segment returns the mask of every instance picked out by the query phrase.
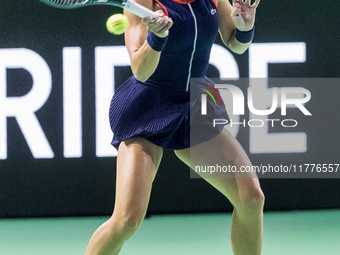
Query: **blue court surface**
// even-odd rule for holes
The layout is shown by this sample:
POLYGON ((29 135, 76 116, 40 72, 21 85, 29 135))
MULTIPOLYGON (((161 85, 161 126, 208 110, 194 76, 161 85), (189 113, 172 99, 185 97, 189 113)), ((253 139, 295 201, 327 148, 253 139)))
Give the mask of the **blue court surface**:
MULTIPOLYGON (((232 255, 229 238, 231 219, 231 213, 213 214, 162 215, 153 215, 145 220, 136 234, 126 244, 120 254, 125 255, 213 255, 232 255)), ((89 239, 97 227, 109 217, 80 217, 74 218, 0 219, 0 254, 5 255, 71 255, 84 254, 89 239)), ((304 254, 313 255, 325 254, 330 255, 340 255, 340 210, 324 210, 320 211, 265 212, 264 225, 264 242, 263 255, 300 255, 304 254)))

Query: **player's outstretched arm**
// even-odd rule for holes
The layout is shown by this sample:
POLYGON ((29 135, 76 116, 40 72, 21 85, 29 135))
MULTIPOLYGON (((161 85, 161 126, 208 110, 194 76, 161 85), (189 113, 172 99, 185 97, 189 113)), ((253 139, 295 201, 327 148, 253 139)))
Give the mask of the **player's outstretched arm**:
MULTIPOLYGON (((152 38, 157 44, 157 40, 161 41, 168 36, 169 30, 173 23, 169 17, 165 16, 162 11, 156 11, 160 18, 156 19, 148 17, 143 19, 129 12, 124 10, 124 14, 128 17, 130 24, 129 28, 125 31, 125 43, 130 56, 132 72, 137 79, 143 82, 145 81, 153 74, 157 67, 159 62, 161 51, 153 45, 150 46, 150 39, 148 43, 147 39, 149 32, 152 32, 152 38)), ((149 0, 139 0, 137 2, 152 10, 153 10, 153 1, 149 0)))
POLYGON ((251 0, 232 0, 232 6, 228 0, 218 0, 218 8, 219 20, 220 24, 219 31, 222 39, 224 43, 229 49, 238 54, 242 54, 247 50, 252 40, 253 31, 255 20, 256 9, 260 2, 260 0, 255 0, 252 5, 251 0))

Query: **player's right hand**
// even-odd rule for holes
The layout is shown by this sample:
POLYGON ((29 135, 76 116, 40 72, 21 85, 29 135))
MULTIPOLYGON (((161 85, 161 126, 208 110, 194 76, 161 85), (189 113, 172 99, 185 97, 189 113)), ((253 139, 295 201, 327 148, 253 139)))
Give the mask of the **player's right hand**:
POLYGON ((143 23, 150 29, 148 30, 152 32, 156 35, 163 38, 167 36, 169 32, 169 30, 173 24, 173 23, 172 19, 165 15, 166 14, 162 11, 160 10, 155 12, 159 17, 157 18, 152 17, 148 17, 144 18, 143 23))

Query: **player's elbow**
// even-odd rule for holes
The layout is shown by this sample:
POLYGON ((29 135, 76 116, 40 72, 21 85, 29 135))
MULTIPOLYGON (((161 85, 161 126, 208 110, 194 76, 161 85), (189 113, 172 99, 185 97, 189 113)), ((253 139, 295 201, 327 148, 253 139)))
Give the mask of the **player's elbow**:
POLYGON ((149 76, 142 72, 133 72, 133 74, 137 80, 141 81, 139 82, 144 82, 148 80, 149 78, 149 76))
POLYGON ((151 66, 145 63, 143 64, 139 64, 133 65, 132 63, 132 72, 136 79, 142 82, 144 82, 148 80, 153 73, 154 71, 155 70, 149 67, 151 66))
POLYGON ((137 76, 134 77, 141 82, 145 82, 148 80, 145 78, 140 78, 137 76))

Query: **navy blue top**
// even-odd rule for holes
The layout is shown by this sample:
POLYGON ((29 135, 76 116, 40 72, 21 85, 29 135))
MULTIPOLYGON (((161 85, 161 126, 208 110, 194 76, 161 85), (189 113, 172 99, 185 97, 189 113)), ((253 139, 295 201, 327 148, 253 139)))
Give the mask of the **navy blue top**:
POLYGON ((190 78, 200 78, 204 77, 208 67, 211 48, 218 33, 219 22, 215 3, 211 0, 195 0, 188 3, 180 2, 172 0, 155 0, 162 6, 164 11, 174 22, 169 31, 169 38, 165 47, 161 54, 159 64, 153 75, 145 82, 148 85, 167 87, 179 91, 188 91, 189 81, 190 78))
MULTIPOLYGON (((207 107, 208 115, 201 115, 200 93, 204 91, 197 89, 193 94, 189 87, 190 78, 204 78, 208 67, 211 48, 218 33, 218 16, 214 0, 195 0, 189 3, 177 2, 173 0, 155 0, 162 6, 164 11, 174 22, 169 31, 169 37, 165 47, 161 54, 158 66, 153 74, 146 82, 142 82, 132 76, 119 87, 113 96, 110 107, 110 124, 114 135, 111 144, 117 148, 122 141, 135 137, 142 137, 159 146, 170 149, 183 149, 209 140, 214 137, 222 130, 224 126, 213 127, 213 118, 229 119, 224 106, 220 105, 215 106, 212 100, 208 100, 207 107)), ((212 81, 204 81, 213 86, 212 81)), ((192 83, 191 90, 195 87, 192 83)))

